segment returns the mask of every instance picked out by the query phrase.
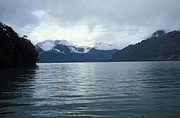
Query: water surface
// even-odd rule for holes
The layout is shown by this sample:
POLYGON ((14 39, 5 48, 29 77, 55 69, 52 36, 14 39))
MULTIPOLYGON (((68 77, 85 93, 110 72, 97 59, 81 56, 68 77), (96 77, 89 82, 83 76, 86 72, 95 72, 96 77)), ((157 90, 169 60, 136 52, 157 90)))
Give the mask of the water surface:
POLYGON ((0 117, 5 117, 9 118, 14 117, 22 118, 35 117, 86 117, 131 118, 180 118, 180 62, 112 62, 108 63, 50 63, 52 64, 45 63, 38 64, 38 68, 30 68, 6 69, 0 70, 0 77, 1 81, 0 86, 0 117))

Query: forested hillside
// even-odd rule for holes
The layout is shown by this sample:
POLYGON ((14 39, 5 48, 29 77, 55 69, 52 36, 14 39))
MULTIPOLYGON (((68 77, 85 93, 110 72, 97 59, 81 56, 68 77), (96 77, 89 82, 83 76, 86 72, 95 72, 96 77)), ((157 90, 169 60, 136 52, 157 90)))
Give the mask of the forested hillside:
POLYGON ((35 49, 35 48, 31 42, 27 39, 27 36, 20 37, 12 28, 6 25, 1 22, 0 23, 0 68, 5 67, 12 67, 29 66, 34 66, 38 60, 38 53, 35 49))
POLYGON ((113 56, 108 59, 110 61, 146 61, 161 60, 159 61, 167 60, 171 60, 173 61, 180 60, 180 31, 173 31, 166 33, 162 30, 158 30, 160 31, 155 32, 151 37, 138 43, 134 45, 130 45, 121 50, 117 51, 113 56))

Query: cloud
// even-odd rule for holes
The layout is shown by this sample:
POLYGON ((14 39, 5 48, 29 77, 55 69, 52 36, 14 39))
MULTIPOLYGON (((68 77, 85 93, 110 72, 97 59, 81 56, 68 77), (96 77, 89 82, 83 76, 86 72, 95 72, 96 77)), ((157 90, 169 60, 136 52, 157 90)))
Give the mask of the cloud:
POLYGON ((180 6, 179 8, 180 0, 150 0, 152 1, 146 0, 72 0, 45 0, 47 1, 41 0, 33 0, 29 1, 19 0, 1 0, 0 8, 1 12, 0 13, 1 19, 9 22, 18 26, 32 25, 36 25, 42 20, 34 14, 37 10, 41 10, 41 11, 46 13, 62 25, 65 24, 71 24, 69 25, 75 24, 79 22, 90 22, 90 27, 95 21, 104 25, 108 24, 125 25, 131 25, 150 26, 158 24, 167 26, 172 27, 177 25, 175 24, 180 22, 180 14, 179 16, 180 6))
POLYGON ((180 10, 179 6, 180 2, 179 0, 150 0, 152 1, 146 0, 72 0, 60 0, 53 2, 51 7, 47 10, 44 9, 50 16, 56 19, 59 23, 66 24, 70 23, 70 25, 74 24, 74 23, 86 21, 87 22, 94 22, 94 18, 98 23, 100 23, 104 25, 110 24, 114 24, 119 26, 124 25, 147 26, 152 26, 156 27, 158 23, 159 28, 160 27, 177 27, 176 23, 179 23, 180 15, 178 15, 180 10))
POLYGON ((180 19, 180 10, 179 3, 180 5, 180 0, 45 0, 27 0, 29 1, 21 0, 1 0, 0 9, 0 19, 4 22, 12 26, 21 34, 25 33, 37 39, 31 39, 35 42, 41 41, 44 33, 47 39, 51 38, 51 35, 55 35, 53 38, 63 37, 64 32, 70 32, 67 34, 73 36, 68 36, 69 40, 76 42, 75 40, 80 41, 87 40, 85 41, 94 40, 103 41, 112 43, 116 47, 122 47, 130 43, 133 43, 141 40, 148 35, 159 29, 172 30, 179 29, 180 19), (78 30, 81 37, 83 38, 77 39, 77 34, 78 30), (80 27, 84 27, 84 29, 77 29, 77 31, 71 30, 80 27), (48 29, 43 29, 44 25, 48 29), (52 29, 55 27, 59 27, 54 30, 52 29), (96 34, 96 36, 92 37, 93 34, 96 34), (89 36, 91 38, 86 38, 89 36), (88 28, 88 32, 86 31, 88 28))

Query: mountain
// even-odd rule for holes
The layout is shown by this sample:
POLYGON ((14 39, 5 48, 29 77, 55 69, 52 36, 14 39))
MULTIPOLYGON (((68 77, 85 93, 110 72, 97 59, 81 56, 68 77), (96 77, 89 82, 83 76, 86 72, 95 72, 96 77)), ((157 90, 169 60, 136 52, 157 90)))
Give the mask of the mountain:
POLYGON ((138 43, 134 45, 130 45, 121 50, 117 51, 113 56, 108 59, 108 61, 152 61, 159 60, 157 61, 170 60, 174 61, 176 60, 180 60, 180 31, 173 31, 166 33, 162 30, 158 30, 160 31, 155 32, 151 37, 138 43))
POLYGON ((27 39, 27 36, 19 37, 17 33, 10 27, 0 22, 0 68, 5 67, 12 67, 29 66, 35 66, 37 61, 38 61, 38 52, 36 52, 35 48, 31 42, 27 39))
POLYGON ((47 40, 42 42, 41 42, 35 45, 36 49, 39 53, 39 62, 51 63, 52 62, 97 62, 104 61, 109 57, 113 55, 117 50, 116 49, 108 50, 99 50, 98 47, 104 47, 108 45, 109 44, 99 43, 93 43, 95 44, 94 47, 82 46, 84 47, 78 47, 74 46, 66 41, 67 40, 54 40, 56 41, 51 40, 47 40))

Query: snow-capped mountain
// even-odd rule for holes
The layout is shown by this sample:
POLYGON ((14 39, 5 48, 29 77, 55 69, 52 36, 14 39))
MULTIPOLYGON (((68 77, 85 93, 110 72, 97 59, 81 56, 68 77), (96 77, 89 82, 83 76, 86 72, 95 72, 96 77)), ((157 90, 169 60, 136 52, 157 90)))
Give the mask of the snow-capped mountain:
POLYGON ((36 44, 36 49, 40 48, 42 51, 49 51, 54 52, 52 51, 59 53, 63 53, 65 54, 64 50, 65 52, 64 48, 61 47, 64 47, 69 48, 71 54, 72 53, 87 53, 89 52, 91 47, 80 47, 78 48, 74 46, 65 40, 54 40, 56 41, 52 40, 47 40, 36 44))
POLYGON ((117 51, 116 49, 110 49, 111 45, 95 41, 79 43, 75 46, 65 40, 54 40, 56 41, 51 40, 48 40, 38 43, 35 45, 36 49, 39 53, 39 62, 70 62, 89 61, 103 61, 105 60, 117 51))
POLYGON ((84 42, 86 41, 76 43, 75 47, 76 46, 77 47, 88 48, 86 47, 90 48, 94 48, 98 50, 112 50, 113 48, 111 44, 103 43, 96 41, 92 40, 94 41, 91 41, 87 42, 89 41, 84 42))
POLYGON ((40 48, 44 51, 56 50, 56 51, 58 50, 54 48, 55 46, 60 45, 65 45, 71 47, 72 45, 65 40, 54 40, 56 41, 52 40, 46 40, 42 42, 36 44, 36 48, 40 48))
POLYGON ((104 43, 98 42, 98 41, 82 42, 76 43, 75 45, 71 44, 65 40, 46 40, 42 42, 41 42, 36 45, 36 48, 40 48, 44 51, 56 51, 60 53, 62 52, 61 50, 57 49, 57 46, 67 46, 71 51, 71 53, 88 53, 90 50, 91 49, 93 48, 99 50, 110 50, 114 49, 112 47, 112 45, 104 43))

